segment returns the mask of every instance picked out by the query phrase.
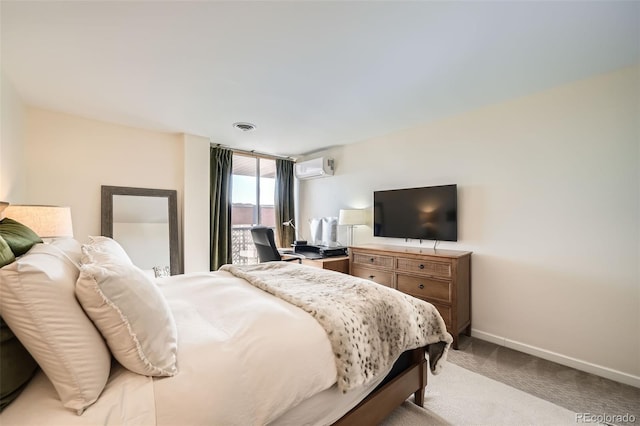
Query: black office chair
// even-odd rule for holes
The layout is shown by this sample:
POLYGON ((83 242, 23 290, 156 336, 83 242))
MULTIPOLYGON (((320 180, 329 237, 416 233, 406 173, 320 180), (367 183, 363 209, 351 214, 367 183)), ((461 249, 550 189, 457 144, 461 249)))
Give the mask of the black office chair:
POLYGON ((251 228, 251 233, 254 244, 255 245, 260 263, 274 261, 293 261, 297 260, 301 264, 301 257, 293 257, 283 258, 277 248, 275 242, 273 229, 265 226, 256 226, 251 228))

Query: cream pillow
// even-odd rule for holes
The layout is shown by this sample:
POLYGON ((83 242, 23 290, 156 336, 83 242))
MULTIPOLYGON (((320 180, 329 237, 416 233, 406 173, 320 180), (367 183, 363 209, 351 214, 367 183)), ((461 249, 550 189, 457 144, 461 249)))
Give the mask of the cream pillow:
POLYGON ((118 242, 111 238, 102 236, 89 236, 89 244, 82 245, 82 263, 89 263, 93 262, 100 263, 106 263, 115 262, 133 265, 133 264, 126 252, 118 242))
POLYGON ((82 244, 78 241, 72 238, 56 238, 51 240, 48 244, 52 245, 59 249, 76 265, 79 271, 82 254, 82 244))
POLYGON ((74 289, 79 273, 78 267, 57 247, 47 244, 36 244, 28 252, 0 270, 0 314, 20 341, 31 354, 52 382, 64 406, 75 410, 80 414, 87 407, 97 400, 107 381, 110 370, 111 356, 102 338, 75 298, 74 289))
POLYGON ((164 297, 150 277, 137 267, 131 264, 114 262, 108 263, 91 263, 82 264, 80 275, 76 285, 76 295, 85 311, 103 335, 114 357, 126 368, 136 373, 151 376, 171 376, 177 372, 177 331, 172 314, 164 297))

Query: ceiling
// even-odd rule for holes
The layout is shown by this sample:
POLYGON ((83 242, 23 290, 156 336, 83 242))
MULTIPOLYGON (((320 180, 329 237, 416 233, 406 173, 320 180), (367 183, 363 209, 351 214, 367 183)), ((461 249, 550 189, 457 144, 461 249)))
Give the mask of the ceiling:
POLYGON ((268 1, 258 2, 118 1, 30 2, 1 1, 1 69, 26 104, 139 128, 204 136, 216 143, 260 152, 294 156, 370 138, 640 62, 640 2, 605 1, 458 1, 388 2, 268 1), (242 132, 231 125, 240 121, 252 122, 258 127, 253 132, 242 132))

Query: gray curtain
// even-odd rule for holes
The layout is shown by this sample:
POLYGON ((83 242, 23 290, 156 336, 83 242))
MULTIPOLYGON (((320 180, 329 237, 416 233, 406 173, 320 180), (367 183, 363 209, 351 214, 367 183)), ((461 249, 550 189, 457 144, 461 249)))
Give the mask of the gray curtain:
POLYGON ((211 178, 210 191, 210 270, 214 271, 224 264, 232 263, 231 206, 232 164, 232 151, 221 147, 212 147, 210 151, 210 174, 211 178))
POLYGON ((283 223, 294 219, 294 180, 293 173, 294 161, 283 159, 276 159, 275 203, 276 234, 277 242, 280 247, 290 247, 295 238, 295 233, 293 227, 283 225, 283 223))

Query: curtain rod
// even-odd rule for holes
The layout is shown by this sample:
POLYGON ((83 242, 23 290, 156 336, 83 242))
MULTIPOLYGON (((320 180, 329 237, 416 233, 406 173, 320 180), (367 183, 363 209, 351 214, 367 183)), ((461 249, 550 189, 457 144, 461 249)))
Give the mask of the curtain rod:
POLYGON ((289 160, 296 161, 295 157, 286 156, 282 156, 273 154, 264 153, 253 150, 246 150, 235 148, 229 147, 229 146, 217 143, 212 143, 211 145, 216 147, 220 147, 228 149, 235 153, 247 155, 257 157, 268 159, 284 159, 289 160))

